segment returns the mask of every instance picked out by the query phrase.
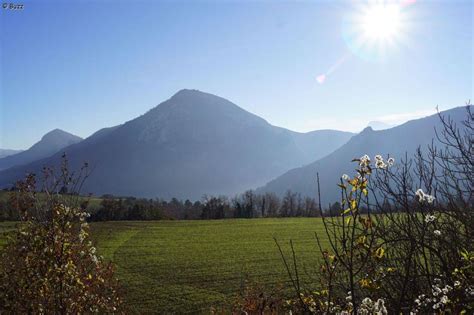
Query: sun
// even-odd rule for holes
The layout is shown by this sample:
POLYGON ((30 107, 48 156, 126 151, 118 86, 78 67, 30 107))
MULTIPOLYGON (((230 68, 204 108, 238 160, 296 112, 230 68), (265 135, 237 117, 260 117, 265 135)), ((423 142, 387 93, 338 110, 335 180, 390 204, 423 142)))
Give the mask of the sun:
POLYGON ((399 48, 405 47, 409 40, 413 26, 413 17, 415 0, 369 0, 365 1, 355 1, 352 7, 343 15, 342 24, 342 32, 343 38, 351 52, 355 55, 367 61, 381 61, 386 60, 389 55, 397 52, 399 48))
POLYGON ((416 0, 359 0, 351 2, 342 15, 341 24, 341 34, 344 41, 347 46, 348 51, 343 55, 325 72, 318 75, 315 80, 320 84, 323 84, 331 74, 351 57, 355 56, 368 62, 384 62, 405 48, 408 47, 414 43, 413 38, 416 34, 415 29, 419 22, 419 16, 416 9, 416 0))
POLYGON ((400 31, 400 7, 393 4, 388 5, 386 4, 377 4, 367 8, 362 17, 362 31, 364 32, 364 36, 373 40, 381 40, 393 38, 400 31))

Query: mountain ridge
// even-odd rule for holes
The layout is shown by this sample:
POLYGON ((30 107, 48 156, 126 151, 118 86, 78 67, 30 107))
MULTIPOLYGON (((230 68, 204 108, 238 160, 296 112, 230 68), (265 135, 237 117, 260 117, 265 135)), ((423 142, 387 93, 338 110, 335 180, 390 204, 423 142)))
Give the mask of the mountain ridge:
MULTIPOLYGON (((314 196, 316 191, 316 174, 318 173, 320 178, 322 202, 323 206, 331 202, 338 201, 340 192, 336 186, 341 175, 345 173, 353 174, 355 166, 350 161, 367 153, 372 158, 377 154, 394 157, 397 162, 405 158, 405 153, 409 157, 413 155, 418 147, 425 149, 436 136, 434 129, 440 125, 439 117, 435 114, 427 117, 412 120, 398 126, 384 130, 374 130, 370 127, 366 127, 363 131, 355 135, 346 143, 328 155, 307 165, 293 169, 273 179, 256 191, 263 192, 273 192, 282 196, 288 189, 306 196, 314 196)), ((461 106, 439 113, 450 117, 459 124, 466 116, 466 106, 461 106)))
POLYGON ((22 152, 24 150, 7 149, 0 148, 0 158, 2 158, 15 154, 22 152))
MULTIPOLYGON (((195 90, 181 90, 170 98, 149 110, 144 114, 115 127, 101 129, 90 137, 61 151, 66 152, 73 169, 77 169, 86 160, 94 170, 84 187, 86 193, 127 195, 169 198, 173 197, 199 199, 204 194, 232 194, 260 186, 272 178, 294 167, 305 164, 318 157, 322 157, 348 140, 352 134, 338 131, 326 131, 302 134, 271 125, 266 120, 243 109, 224 98, 195 90)), ((52 157, 32 163, 24 167, 18 167, 0 172, 0 187, 7 187, 27 171, 37 172, 45 164, 58 165, 61 154, 57 153, 52 157)))
POLYGON ((50 156, 69 145, 77 143, 83 140, 82 138, 57 128, 56 128, 43 135, 39 141, 34 144, 28 149, 12 155, 10 155, 0 159, 0 170, 4 170, 16 166, 27 164, 50 156))

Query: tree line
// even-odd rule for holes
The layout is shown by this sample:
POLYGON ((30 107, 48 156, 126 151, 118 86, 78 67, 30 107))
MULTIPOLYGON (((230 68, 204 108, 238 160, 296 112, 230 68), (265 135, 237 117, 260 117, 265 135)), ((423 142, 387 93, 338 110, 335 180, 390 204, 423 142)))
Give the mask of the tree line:
POLYGON ((244 218, 275 217, 314 217, 319 215, 318 205, 314 198, 302 197, 301 194, 289 191, 281 198, 273 193, 257 194, 252 189, 233 197, 204 195, 202 200, 193 202, 188 199, 184 201, 174 198, 170 200, 134 198, 135 197, 119 198, 110 195, 104 196, 98 209, 91 211, 90 221, 140 220, 151 220, 174 219, 186 220, 209 219, 244 218))
MULTIPOLYGON (((151 220, 162 220, 167 219, 186 220, 240 218, 283 217, 313 217, 320 216, 319 206, 314 198, 304 197, 300 194, 289 190, 282 197, 270 192, 259 194, 251 189, 233 197, 204 195, 200 201, 180 200, 174 197, 170 200, 129 197, 119 197, 111 195, 103 195, 99 204, 92 204, 85 196, 80 204, 81 208, 90 214, 89 221, 151 220)), ((10 198, 6 200, 0 200, 0 221, 16 221, 20 219, 14 200, 10 198)), ((341 207, 337 203, 328 208, 329 213, 336 212, 341 207)))

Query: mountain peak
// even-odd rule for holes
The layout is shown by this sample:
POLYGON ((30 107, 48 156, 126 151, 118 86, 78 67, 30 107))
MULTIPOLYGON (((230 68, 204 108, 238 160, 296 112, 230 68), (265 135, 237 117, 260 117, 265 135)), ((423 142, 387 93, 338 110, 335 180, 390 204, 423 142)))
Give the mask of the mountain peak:
POLYGON ((203 92, 196 89, 181 89, 172 96, 172 98, 185 95, 208 94, 208 93, 203 92))
MULTIPOLYGON (((134 126, 138 138, 148 141, 152 139, 168 139, 169 136, 189 132, 194 128, 197 133, 197 131, 204 132, 200 137, 207 137, 218 128, 222 128, 222 130, 230 130, 229 128, 245 129, 251 126, 257 126, 267 128, 270 126, 264 119, 251 113, 222 97, 213 94, 191 89, 182 89, 176 93, 169 99, 161 103, 143 115, 131 121, 123 126, 134 126)), ((192 137, 199 137, 196 133, 192 137)))
POLYGON ((61 142, 65 141, 70 142, 68 141, 77 142, 83 139, 81 138, 58 128, 52 130, 47 133, 41 138, 40 143, 46 141, 50 142, 51 141, 55 142, 59 141, 61 142))
POLYGON ((397 125, 391 124, 390 124, 380 121, 370 121, 367 126, 370 127, 372 127, 373 130, 382 130, 389 129, 396 126, 397 125))
POLYGON ((65 135, 69 135, 71 134, 58 128, 56 128, 52 130, 43 135, 42 139, 47 138, 52 136, 65 135))
POLYGON ((201 102, 205 103, 208 102, 221 102, 223 101, 231 103, 229 101, 219 96, 209 93, 204 92, 196 89, 181 89, 172 96, 169 100, 179 103, 183 103, 194 102, 192 103, 201 102))
POLYGON ((183 89, 175 93, 171 98, 157 106, 144 115, 148 118, 152 116, 166 118, 166 121, 170 119, 170 113, 176 119, 183 119, 183 118, 195 120, 208 121, 204 124, 208 124, 212 121, 224 121, 228 119, 236 121, 258 124, 267 123, 264 119, 257 116, 249 112, 230 101, 220 96, 194 89, 183 89))
POLYGON ((361 134, 365 134, 373 132, 375 130, 370 126, 368 126, 364 128, 361 132, 361 134))
POLYGON ((50 131, 43 136, 41 140, 32 145, 29 149, 16 154, 5 157, 0 160, 0 170, 8 168, 13 166, 26 164, 34 161, 48 157, 61 150, 71 145, 83 140, 79 137, 57 128, 50 131))

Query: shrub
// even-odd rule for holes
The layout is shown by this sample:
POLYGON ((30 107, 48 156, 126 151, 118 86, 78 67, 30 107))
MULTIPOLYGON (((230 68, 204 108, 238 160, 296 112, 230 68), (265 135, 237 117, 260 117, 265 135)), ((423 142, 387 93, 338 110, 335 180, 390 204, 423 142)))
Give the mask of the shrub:
POLYGON ((466 119, 461 130, 451 119, 440 116, 442 130, 437 133, 441 149, 432 145, 423 152, 420 148, 414 158, 402 160, 395 164, 394 158, 385 159, 378 155, 372 160, 366 155, 353 161, 359 163, 355 176, 342 175, 339 186, 341 190, 341 210, 336 217, 323 217, 325 232, 330 244, 328 249, 322 247, 316 234, 316 238, 322 258, 316 291, 301 287, 293 250, 293 269, 279 249, 295 291, 292 304, 298 312, 323 314, 409 314, 471 314, 474 310, 474 249, 472 240, 474 228, 474 207, 473 182, 474 166, 473 153, 474 117, 468 105, 466 119))
MULTIPOLYGON (((25 181, 18 183, 14 200, 22 219, 14 233, 10 234, 6 245, 2 250, 0 256, 0 313, 29 313, 70 314, 100 312, 104 313, 119 313, 123 311, 119 285, 114 276, 114 268, 112 264, 104 262, 103 258, 98 255, 89 237, 89 228, 86 220, 87 214, 77 207, 67 206, 57 190, 44 190, 47 197, 38 198, 36 194, 36 183, 34 175, 29 175, 25 181)), ((54 181, 54 187, 67 187, 54 181)), ((70 177, 66 175, 64 184, 70 183, 70 177)), ((68 171, 63 169, 62 174, 68 171)))

